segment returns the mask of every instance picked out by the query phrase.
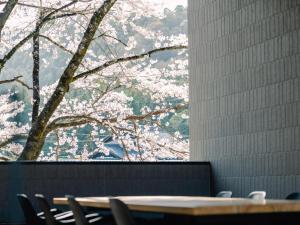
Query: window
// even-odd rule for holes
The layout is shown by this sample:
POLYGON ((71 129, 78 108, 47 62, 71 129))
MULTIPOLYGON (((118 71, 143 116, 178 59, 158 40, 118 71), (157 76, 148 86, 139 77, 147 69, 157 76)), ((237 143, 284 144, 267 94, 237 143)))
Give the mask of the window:
POLYGON ((104 8, 103 1, 76 2, 53 0, 37 0, 15 5, 12 12, 3 2, 0 9, 8 19, 3 19, 5 26, 1 27, 0 64, 1 81, 0 110, 0 155, 2 160, 73 160, 135 160, 142 161, 173 160, 185 160, 189 159, 188 104, 187 10, 186 0, 170 1, 110 0, 104 8))

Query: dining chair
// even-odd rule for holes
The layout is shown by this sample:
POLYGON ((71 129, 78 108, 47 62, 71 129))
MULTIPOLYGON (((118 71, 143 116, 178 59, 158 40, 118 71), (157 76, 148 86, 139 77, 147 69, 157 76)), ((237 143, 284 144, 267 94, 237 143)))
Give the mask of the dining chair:
POLYGON ((232 191, 223 191, 219 192, 216 196, 217 197, 227 198, 231 198, 232 196, 232 191))
POLYGON ((75 200, 75 197, 70 195, 67 195, 65 196, 68 200, 69 205, 73 213, 76 225, 82 225, 97 224, 101 224, 108 221, 105 221, 103 217, 99 216, 100 215, 96 213, 90 214, 85 215, 85 214, 82 208, 79 203, 75 200))
POLYGON ((136 225, 136 223, 133 218, 126 204, 120 200, 119 199, 111 198, 109 200, 111 210, 114 217, 115 221, 117 225, 136 225))
POLYGON ((248 198, 256 200, 264 200, 266 196, 266 192, 264 191, 255 191, 251 192, 248 196, 248 198))
POLYGON ((290 194, 285 198, 288 200, 300 200, 300 192, 295 192, 290 194))
POLYGON ((23 212, 25 219, 27 225, 42 225, 46 224, 45 219, 38 215, 35 210, 32 204, 28 198, 27 195, 23 194, 17 194, 17 198, 19 202, 23 212))
POLYGON ((35 197, 37 198, 39 206, 44 213, 44 214, 46 225, 50 225, 67 224, 75 224, 75 221, 72 217, 71 219, 69 214, 67 214, 67 216, 56 217, 51 211, 51 209, 47 201, 44 197, 44 196, 40 194, 36 194, 35 197))
MULTIPOLYGON (((17 194, 17 197, 21 205, 23 212, 27 214, 32 216, 33 215, 40 217, 42 217, 44 214, 44 212, 40 212, 36 213, 36 211, 30 201, 26 194, 17 194)), ((59 216, 65 215, 69 213, 73 213, 71 211, 63 212, 60 210, 56 208, 51 208, 50 211, 57 217, 61 217, 59 216)))

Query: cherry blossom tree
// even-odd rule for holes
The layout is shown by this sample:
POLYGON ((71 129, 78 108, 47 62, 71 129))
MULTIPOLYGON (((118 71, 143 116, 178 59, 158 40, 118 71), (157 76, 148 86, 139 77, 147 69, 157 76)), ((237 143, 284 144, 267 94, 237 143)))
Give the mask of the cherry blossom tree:
MULTIPOLYGON (((22 75, 13 75, 7 79, 2 79, 2 83, 18 82, 32 93, 32 104, 31 121, 26 143, 22 146, 6 145, 10 148, 20 149, 15 153, 20 154, 19 160, 58 160, 61 149, 64 145, 73 159, 88 160, 90 156, 96 152, 109 153, 109 149, 104 145, 101 134, 109 135, 123 147, 125 154, 123 160, 156 160, 163 158, 189 159, 188 140, 178 131, 170 131, 165 119, 177 114, 187 120, 188 96, 187 73, 187 39, 185 34, 165 35, 163 31, 140 25, 138 21, 146 17, 163 17, 162 11, 156 10, 149 2, 137 0, 106 0, 102 1, 90 0, 84 1, 28 0, 20 2, 11 0, 3 3, 3 12, 10 11, 3 24, 0 51, 0 74, 15 74, 15 69, 8 63, 18 51, 32 56, 32 85, 28 85, 23 79, 22 75), (39 85, 43 76, 43 72, 57 62, 61 64, 57 70, 59 74, 52 75, 58 79, 51 85, 39 85), (151 100, 151 104, 146 104, 137 111, 131 105, 136 100, 131 96, 132 91, 151 100), (82 151, 78 154, 80 143, 78 135, 80 129, 88 129, 87 138, 92 140, 94 146, 82 145, 82 151), (163 63, 157 59, 158 55, 167 51, 172 55, 163 63), (53 145, 44 150, 45 141, 50 137, 55 138, 53 145), (139 41, 147 41, 148 45, 141 48, 139 41), (15 18, 22 18, 22 24, 15 18), (52 57, 45 57, 45 52, 52 57), (9 4, 14 4, 9 9, 9 4)), ((17 102, 8 103, 8 94, 0 96, 7 106, 7 110, 0 108, 1 114, 9 115, 6 120, 22 110, 21 103, 17 102), (9 110, 9 103, 13 109, 9 110)), ((20 129, 19 133, 25 133, 29 125, 19 126, 15 124, 13 129, 20 129)), ((7 133, 16 134, 5 128, 11 126, 2 122, 7 133)), ((3 143, 8 143, 13 137, 7 136, 3 143)))

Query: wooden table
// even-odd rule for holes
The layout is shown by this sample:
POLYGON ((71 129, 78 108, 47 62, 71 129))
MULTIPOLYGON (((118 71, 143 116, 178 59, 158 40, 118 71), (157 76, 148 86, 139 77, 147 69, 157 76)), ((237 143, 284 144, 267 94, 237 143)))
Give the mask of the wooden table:
MULTIPOLYGON (((175 196, 121 196, 117 198, 125 202, 131 210, 146 212, 157 212, 161 213, 182 215, 195 216, 227 215, 275 213, 281 213, 300 212, 300 201, 282 200, 262 200, 264 201, 236 198, 223 198, 201 197, 175 196)), ((84 198, 76 198, 80 205, 85 206, 99 208, 109 208, 108 197, 86 197, 84 198)), ((54 204, 63 205, 67 205, 67 198, 54 198, 54 204)))

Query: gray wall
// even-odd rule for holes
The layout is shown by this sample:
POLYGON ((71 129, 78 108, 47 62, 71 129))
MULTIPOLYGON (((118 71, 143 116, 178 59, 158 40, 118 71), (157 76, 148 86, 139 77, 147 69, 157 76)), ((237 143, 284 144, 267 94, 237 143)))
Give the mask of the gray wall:
POLYGON ((0 224, 4 222, 19 222, 23 220, 22 213, 16 198, 16 193, 24 193, 34 200, 34 194, 41 193, 50 200, 54 197, 58 197, 70 194, 77 196, 103 196, 126 195, 199 195, 210 196, 212 192, 212 184, 210 163, 204 162, 163 162, 159 163, 143 162, 57 162, 29 162, 19 163, 0 163, 0 224))
POLYGON ((227 189, 232 190, 235 196, 244 196, 253 190, 266 190, 269 198, 284 197, 292 191, 300 191, 300 32, 300 0, 189 0, 188 14, 189 24, 190 80, 190 126, 191 160, 202 160, 211 162, 215 179, 217 191, 227 189))

